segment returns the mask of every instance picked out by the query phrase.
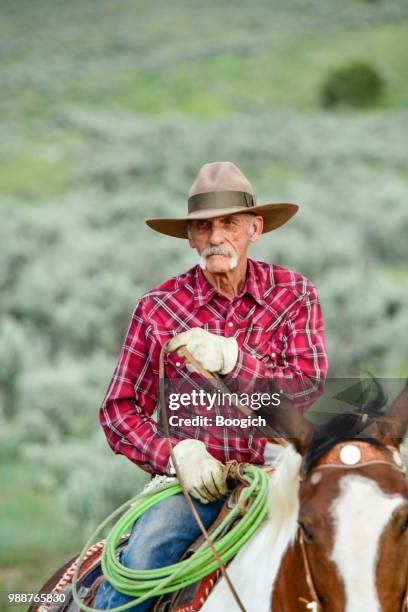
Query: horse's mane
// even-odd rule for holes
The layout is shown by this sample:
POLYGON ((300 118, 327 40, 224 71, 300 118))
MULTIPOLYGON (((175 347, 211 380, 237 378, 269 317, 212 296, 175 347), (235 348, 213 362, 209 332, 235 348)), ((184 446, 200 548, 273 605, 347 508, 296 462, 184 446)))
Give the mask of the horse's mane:
POLYGON ((366 402, 357 412, 347 412, 336 415, 314 433, 304 458, 304 466, 306 473, 310 471, 321 457, 339 442, 350 440, 363 440, 376 446, 382 446, 381 442, 363 432, 373 421, 384 413, 387 402, 387 398, 379 382, 374 378, 372 378, 374 393, 373 397, 366 402))

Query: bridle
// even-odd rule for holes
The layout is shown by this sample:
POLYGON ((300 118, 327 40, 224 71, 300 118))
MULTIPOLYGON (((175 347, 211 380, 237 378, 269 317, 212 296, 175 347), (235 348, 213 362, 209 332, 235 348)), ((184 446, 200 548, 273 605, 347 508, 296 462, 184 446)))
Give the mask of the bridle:
MULTIPOLYGON (((397 448, 390 446, 375 446, 363 440, 352 440, 338 443, 322 456, 307 474, 303 462, 300 471, 300 481, 306 481, 316 470, 357 469, 371 465, 386 465, 405 475, 406 471, 397 448)), ((297 535, 298 541, 301 551, 306 581, 309 591, 309 599, 299 598, 305 605, 307 609, 313 612, 323 612, 323 606, 318 596, 311 568, 306 545, 302 528, 299 525, 297 535)), ((400 612, 408 612, 408 578, 407 585, 403 598, 400 612)))

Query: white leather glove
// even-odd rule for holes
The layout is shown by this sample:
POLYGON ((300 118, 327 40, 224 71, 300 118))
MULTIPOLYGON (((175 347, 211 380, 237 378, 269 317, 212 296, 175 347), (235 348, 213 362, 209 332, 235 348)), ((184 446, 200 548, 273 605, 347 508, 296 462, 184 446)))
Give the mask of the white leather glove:
MULTIPOLYGON (((216 500, 222 497, 227 491, 226 479, 223 470, 223 464, 208 453, 203 442, 193 439, 188 439, 180 442, 175 446, 173 450, 182 478, 187 489, 190 494, 205 504, 216 500)), ((170 458, 170 469, 174 474, 174 466, 170 458)))
MULTIPOLYGON (((167 350, 170 352, 178 349, 183 346, 201 363, 204 368, 210 372, 218 372, 224 375, 232 371, 238 358, 238 345, 236 339, 231 337, 227 338, 208 332, 200 328, 193 328, 185 332, 180 333, 167 343, 167 350)), ((187 362, 186 367, 191 372, 196 372, 195 368, 187 362)))

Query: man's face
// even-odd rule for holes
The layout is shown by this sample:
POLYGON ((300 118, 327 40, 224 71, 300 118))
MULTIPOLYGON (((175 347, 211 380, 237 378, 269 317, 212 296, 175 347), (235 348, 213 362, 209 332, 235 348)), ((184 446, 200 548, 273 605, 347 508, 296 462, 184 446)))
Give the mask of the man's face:
POLYGON ((263 225, 262 217, 249 214, 243 214, 239 213, 210 219, 192 220, 190 227, 190 235, 189 242, 191 247, 196 249, 200 256, 200 266, 212 274, 222 274, 236 267, 241 260, 246 258, 250 242, 255 242, 259 237, 262 231, 263 225))

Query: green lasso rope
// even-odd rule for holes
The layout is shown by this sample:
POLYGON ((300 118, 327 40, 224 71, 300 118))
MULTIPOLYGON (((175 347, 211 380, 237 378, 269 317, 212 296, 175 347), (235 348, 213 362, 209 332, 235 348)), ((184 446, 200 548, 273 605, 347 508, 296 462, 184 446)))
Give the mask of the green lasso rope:
MULTIPOLYGON (((178 590, 197 581, 217 569, 218 565, 208 544, 204 543, 187 559, 162 568, 150 570, 137 570, 126 567, 119 562, 116 548, 123 534, 129 531, 135 521, 145 512, 168 497, 182 492, 180 485, 176 482, 155 491, 142 493, 122 505, 103 521, 86 543, 79 557, 72 581, 72 596, 79 608, 85 612, 93 612, 95 609, 85 605, 79 597, 77 589, 78 574, 85 555, 97 536, 110 521, 127 509, 108 535, 102 554, 102 569, 106 578, 116 590, 134 598, 131 602, 111 609, 111 612, 120 612, 141 603, 151 597, 155 597, 178 590)), ((211 538, 223 563, 227 563, 252 536, 265 518, 267 511, 267 494, 269 478, 265 471, 256 466, 247 464, 242 471, 249 485, 242 490, 237 504, 211 534, 211 538), (219 537, 226 525, 235 520, 246 505, 246 509, 239 521, 225 536, 219 537)))

